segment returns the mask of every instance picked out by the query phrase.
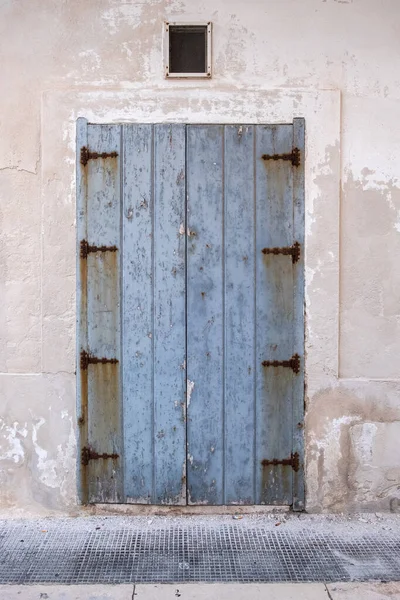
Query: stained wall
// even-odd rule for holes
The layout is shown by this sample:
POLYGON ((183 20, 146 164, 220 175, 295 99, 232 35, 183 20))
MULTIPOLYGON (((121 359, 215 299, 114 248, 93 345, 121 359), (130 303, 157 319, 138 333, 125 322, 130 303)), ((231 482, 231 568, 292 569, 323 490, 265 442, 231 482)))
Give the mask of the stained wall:
POLYGON ((81 115, 98 122, 141 121, 279 122, 282 117, 306 116, 309 135, 306 162, 306 372, 306 461, 307 507, 309 511, 395 510, 400 493, 400 460, 396 445, 400 434, 400 270, 398 266, 400 247, 399 135, 400 79, 400 7, 397 0, 297 0, 201 1, 32 0, 28 3, 6 0, 0 6, 0 50, 2 93, 0 100, 0 284, 1 288, 0 325, 0 508, 8 514, 76 512, 75 307, 75 119, 81 115), (209 81, 176 81, 163 79, 162 26, 164 20, 213 21, 213 78, 209 81))

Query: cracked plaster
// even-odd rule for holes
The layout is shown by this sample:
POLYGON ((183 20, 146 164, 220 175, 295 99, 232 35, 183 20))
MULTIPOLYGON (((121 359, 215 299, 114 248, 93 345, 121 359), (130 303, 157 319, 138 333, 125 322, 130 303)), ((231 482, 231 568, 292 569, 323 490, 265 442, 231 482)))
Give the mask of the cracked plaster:
POLYGON ((399 253, 400 205, 398 173, 399 142, 395 127, 399 116, 400 80, 393 66, 398 61, 397 0, 372 1, 316 0, 278 2, 228 3, 157 0, 119 3, 115 0, 18 3, 11 0, 0 6, 3 77, 8 92, 1 97, 0 144, 1 305, 0 310, 0 391, 2 399, 0 508, 17 511, 66 512, 75 511, 75 237, 75 119, 81 115, 98 122, 169 121, 278 122, 302 115, 307 119, 306 232, 307 509, 318 510, 389 509, 394 492, 384 484, 394 465, 370 471, 363 451, 380 443, 383 429, 399 421, 399 371, 397 361, 400 349, 399 272, 396 259, 399 253), (162 77, 162 20, 180 19, 213 20, 213 77, 210 82, 165 81, 162 77))

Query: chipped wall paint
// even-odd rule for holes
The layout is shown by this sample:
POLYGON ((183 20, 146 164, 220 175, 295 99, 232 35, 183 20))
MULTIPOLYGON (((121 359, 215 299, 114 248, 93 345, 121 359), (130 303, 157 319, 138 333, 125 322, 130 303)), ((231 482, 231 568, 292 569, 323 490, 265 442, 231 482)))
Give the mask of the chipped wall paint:
POLYGON ((96 122, 284 122, 303 115, 307 122, 306 191, 306 236, 307 508, 312 511, 373 509, 388 510, 400 493, 393 482, 397 467, 385 459, 384 431, 393 440, 399 423, 400 277, 397 261, 400 249, 399 140, 396 129, 400 104, 400 80, 394 67, 400 54, 396 26, 397 0, 352 0, 255 1, 250 4, 187 0, 101 1, 51 3, 34 0, 27 5, 11 0, 0 7, 3 46, 2 65, 7 94, 1 97, 0 148, 0 219, 2 238, 0 255, 2 307, 0 313, 0 386, 2 401, 0 432, 0 509, 18 514, 76 511, 75 310, 75 121, 79 115, 96 122), (209 81, 165 81, 162 72, 162 20, 213 21, 213 78, 209 81), (374 454, 374 468, 368 464, 368 448, 374 454))
POLYGON ((1 444, 0 455, 0 461, 12 460, 16 464, 23 462, 24 456, 24 450, 22 445, 21 438, 26 438, 28 432, 26 427, 26 423, 19 425, 16 421, 9 426, 5 423, 3 419, 0 419, 1 444))
POLYGON ((189 407, 191 401, 191 397, 195 386, 195 383, 192 381, 188 379, 187 382, 187 393, 186 397, 187 401, 187 407, 189 407))

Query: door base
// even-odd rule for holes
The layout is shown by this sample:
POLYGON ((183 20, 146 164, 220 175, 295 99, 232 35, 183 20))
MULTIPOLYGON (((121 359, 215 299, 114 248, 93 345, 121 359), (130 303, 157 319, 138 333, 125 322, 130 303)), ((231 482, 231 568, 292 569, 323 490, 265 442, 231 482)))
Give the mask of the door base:
POLYGON ((259 505, 250 505, 208 506, 204 505, 194 506, 169 506, 129 504, 94 504, 87 507, 90 512, 94 515, 100 515, 104 514, 111 515, 150 516, 166 516, 170 515, 179 516, 189 516, 238 515, 268 514, 275 513, 286 513, 291 510, 291 506, 259 505))

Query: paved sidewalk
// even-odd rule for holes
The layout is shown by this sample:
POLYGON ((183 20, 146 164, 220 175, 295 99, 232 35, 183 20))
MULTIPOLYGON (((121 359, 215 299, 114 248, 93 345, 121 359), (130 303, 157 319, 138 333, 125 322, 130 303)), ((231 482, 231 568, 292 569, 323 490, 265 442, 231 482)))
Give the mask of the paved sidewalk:
POLYGON ((351 583, 349 584, 236 584, 194 584, 172 585, 118 585, 60 586, 47 585, 33 586, 0 586, 0 600, 178 600, 331 600, 400 600, 400 583, 351 583))

